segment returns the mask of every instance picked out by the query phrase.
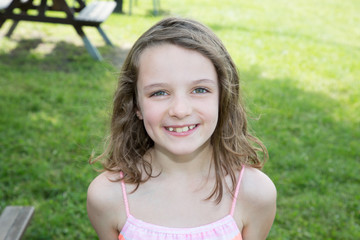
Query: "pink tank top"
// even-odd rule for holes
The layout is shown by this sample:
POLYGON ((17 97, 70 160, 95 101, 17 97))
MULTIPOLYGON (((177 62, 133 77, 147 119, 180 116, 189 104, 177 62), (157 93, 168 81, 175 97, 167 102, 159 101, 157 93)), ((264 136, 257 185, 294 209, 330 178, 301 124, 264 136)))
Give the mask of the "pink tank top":
POLYGON ((242 178, 245 167, 242 167, 239 177, 231 208, 229 215, 215 222, 205 225, 192 228, 172 228, 160 226, 145 222, 132 216, 130 212, 124 181, 121 181, 125 208, 126 208, 127 219, 118 238, 120 240, 242 240, 241 233, 233 217, 234 212, 242 178))

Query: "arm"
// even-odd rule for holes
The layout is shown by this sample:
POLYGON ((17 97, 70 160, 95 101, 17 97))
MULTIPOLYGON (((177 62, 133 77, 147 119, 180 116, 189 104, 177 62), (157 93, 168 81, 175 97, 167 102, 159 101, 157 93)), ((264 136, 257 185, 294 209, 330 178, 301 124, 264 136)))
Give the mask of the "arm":
POLYGON ((88 216, 92 225, 94 228, 100 240, 114 240, 118 239, 119 231, 119 227, 122 220, 121 215, 121 196, 123 195, 119 195, 118 186, 119 182, 110 182, 105 172, 93 180, 88 189, 87 198, 87 206, 88 216))
POLYGON ((242 234, 244 240, 262 240, 266 239, 274 220, 276 212, 276 189, 273 183, 265 174, 258 170, 253 168, 247 168, 246 175, 244 176, 241 206, 243 227, 242 234))

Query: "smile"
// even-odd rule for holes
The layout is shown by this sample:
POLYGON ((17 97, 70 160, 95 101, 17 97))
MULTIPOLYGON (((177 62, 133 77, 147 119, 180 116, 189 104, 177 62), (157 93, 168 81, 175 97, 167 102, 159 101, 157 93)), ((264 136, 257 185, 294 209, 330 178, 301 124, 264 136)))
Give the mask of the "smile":
POLYGON ((166 129, 167 130, 171 132, 181 133, 188 132, 188 131, 193 129, 198 125, 194 124, 196 125, 192 125, 183 127, 177 127, 179 128, 173 127, 165 127, 166 129))

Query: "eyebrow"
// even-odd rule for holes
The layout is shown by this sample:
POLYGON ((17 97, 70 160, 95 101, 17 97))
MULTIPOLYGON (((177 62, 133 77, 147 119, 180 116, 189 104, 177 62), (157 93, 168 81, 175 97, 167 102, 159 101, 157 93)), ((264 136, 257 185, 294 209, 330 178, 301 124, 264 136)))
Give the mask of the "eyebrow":
MULTIPOLYGON (((166 83, 156 83, 148 85, 143 88, 145 92, 148 91, 149 91, 154 88, 164 88, 168 86, 168 84, 166 83)), ((192 84, 196 85, 205 83, 214 85, 218 84, 216 83, 218 82, 212 79, 201 79, 193 81, 192 80, 192 84)))
POLYGON ((193 81, 194 84, 200 84, 204 83, 217 84, 217 81, 212 79, 201 79, 193 81))
POLYGON ((144 87, 144 91, 146 92, 149 91, 154 88, 163 88, 167 86, 169 84, 163 83, 154 83, 156 84, 151 84, 144 87))

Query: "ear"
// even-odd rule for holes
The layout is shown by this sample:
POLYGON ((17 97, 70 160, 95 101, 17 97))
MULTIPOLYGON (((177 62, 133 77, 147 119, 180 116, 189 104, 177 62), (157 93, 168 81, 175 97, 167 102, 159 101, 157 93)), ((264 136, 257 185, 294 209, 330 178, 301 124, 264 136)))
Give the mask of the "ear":
POLYGON ((143 120, 143 117, 140 111, 138 110, 136 110, 136 114, 139 119, 142 120, 143 120))

